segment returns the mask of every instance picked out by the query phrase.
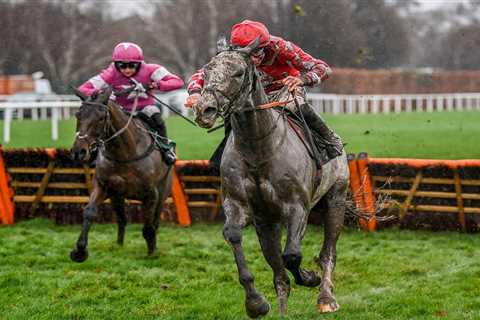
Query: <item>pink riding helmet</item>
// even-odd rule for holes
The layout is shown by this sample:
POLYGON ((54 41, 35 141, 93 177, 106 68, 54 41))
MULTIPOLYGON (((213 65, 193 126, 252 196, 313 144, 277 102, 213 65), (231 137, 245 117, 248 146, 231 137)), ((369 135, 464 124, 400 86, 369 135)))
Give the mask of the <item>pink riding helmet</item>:
POLYGON ((138 62, 144 62, 144 56, 141 47, 136 44, 129 42, 123 42, 116 45, 113 51, 112 56, 112 61, 117 62, 115 61, 138 62))

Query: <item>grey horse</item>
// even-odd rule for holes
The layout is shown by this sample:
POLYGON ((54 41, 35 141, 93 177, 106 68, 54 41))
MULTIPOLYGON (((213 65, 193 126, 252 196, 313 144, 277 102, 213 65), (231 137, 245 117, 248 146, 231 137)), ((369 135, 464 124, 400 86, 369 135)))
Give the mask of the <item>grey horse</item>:
POLYGON ((93 181, 93 189, 90 195, 89 202, 84 209, 82 230, 75 247, 71 252, 70 256, 73 261, 82 262, 88 258, 88 235, 92 220, 96 216, 99 204, 103 203, 105 199, 110 198, 117 217, 118 228, 117 243, 123 245, 127 219, 125 213, 125 198, 141 200, 144 214, 144 220, 143 235, 146 241, 149 255, 153 254, 156 248, 156 233, 159 223, 159 218, 165 200, 170 192, 171 186, 173 167, 165 164, 162 160, 162 153, 155 147, 155 143, 149 133, 137 119, 132 119, 116 104, 108 99, 113 91, 109 89, 99 94, 91 97, 84 96, 80 91, 76 90, 76 94, 82 99, 82 105, 76 115, 77 121, 77 132, 71 152, 75 160, 89 162, 91 155, 90 151, 93 145, 99 145, 100 151, 96 159, 96 169, 93 181))
POLYGON ((343 225, 349 174, 345 152, 318 168, 297 135, 287 122, 284 113, 257 107, 268 102, 255 68, 249 58, 250 52, 256 48, 256 42, 243 49, 220 51, 205 67, 205 83, 199 102, 194 108, 197 123, 204 128, 211 128, 219 116, 229 120, 233 130, 226 144, 220 167, 224 213, 226 217, 223 234, 233 251, 239 274, 239 281, 244 288, 246 295, 245 305, 248 316, 254 318, 267 314, 270 309, 268 302, 254 287, 254 278, 247 266, 242 246, 242 230, 251 220, 255 227, 264 257, 273 271, 273 281, 278 300, 280 314, 284 315, 287 310, 287 302, 290 291, 290 282, 285 268, 291 272, 297 284, 309 287, 321 286, 316 306, 320 312, 333 312, 339 308, 333 293, 332 275, 336 261, 336 243, 343 225), (302 257, 301 244, 307 225, 308 214, 313 210, 320 210, 320 199, 322 203, 324 222, 324 240, 318 261, 323 271, 321 280, 315 272, 301 268, 302 257), (282 225, 286 227, 287 235, 286 244, 282 253, 281 235, 282 225))

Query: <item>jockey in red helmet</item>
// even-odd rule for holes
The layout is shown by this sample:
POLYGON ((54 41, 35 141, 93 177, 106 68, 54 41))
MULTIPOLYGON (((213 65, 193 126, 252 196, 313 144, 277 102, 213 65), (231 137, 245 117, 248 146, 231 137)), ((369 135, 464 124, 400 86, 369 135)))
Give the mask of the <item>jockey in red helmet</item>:
MULTIPOLYGON (((287 87, 288 91, 284 94, 283 98, 288 100, 288 92, 294 93, 300 103, 300 109, 309 127, 316 132, 326 140, 328 154, 332 158, 341 154, 343 150, 343 145, 339 137, 329 128, 321 117, 306 103, 305 92, 301 87, 306 86, 315 86, 328 79, 332 71, 328 64, 321 60, 313 57, 291 42, 275 36, 271 36, 264 24, 254 21, 246 20, 233 26, 231 30, 230 43, 232 47, 244 47, 251 43, 258 38, 259 42, 258 50, 254 51, 250 56, 260 74, 262 83, 267 94, 271 97, 276 96, 283 87, 287 87)), ((204 71, 200 68, 190 79, 188 86, 189 96, 185 103, 185 107, 191 107, 197 103, 204 83, 204 71)), ((221 150, 217 150, 212 161, 218 165, 218 156, 221 155, 221 150)), ((230 127, 226 126, 226 132, 230 127)))
MULTIPOLYGON (((184 83, 182 79, 171 73, 163 66, 156 64, 151 64, 145 63, 142 49, 136 44, 128 42, 123 42, 116 45, 112 54, 112 63, 99 74, 91 78, 78 88, 81 92, 89 96, 110 86, 115 91, 121 91, 132 86, 132 79, 139 83, 142 83, 147 89, 156 89, 162 91, 169 91, 181 88, 184 83)), ((161 116, 161 112, 154 100, 151 96, 144 93, 138 95, 136 111, 149 118, 156 128, 155 128, 161 136, 166 137, 167 135, 165 124, 161 116)), ((126 110, 132 111, 136 95, 132 92, 131 94, 115 97, 116 102, 126 110)), ((167 164, 173 164, 176 158, 173 149, 164 150, 164 159, 167 164)))

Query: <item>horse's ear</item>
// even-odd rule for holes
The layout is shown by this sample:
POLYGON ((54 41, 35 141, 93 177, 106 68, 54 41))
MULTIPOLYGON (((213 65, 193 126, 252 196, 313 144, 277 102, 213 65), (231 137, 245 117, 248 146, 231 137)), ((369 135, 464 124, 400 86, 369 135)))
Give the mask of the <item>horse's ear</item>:
POLYGON ((97 93, 99 94, 95 97, 95 100, 105 104, 107 104, 110 97, 113 91, 111 87, 109 87, 105 89, 97 93))
POLYGON ((221 35, 217 41, 217 52, 220 52, 225 51, 229 49, 229 45, 225 36, 223 35, 221 35))
POLYGON ((75 95, 79 97, 82 101, 84 101, 89 97, 86 95, 77 88, 72 85, 70 85, 70 88, 74 91, 75 95))
POLYGON ((242 52, 249 54, 249 55, 259 47, 260 43, 260 37, 258 37, 253 40, 245 47, 238 49, 237 50, 237 51, 242 52))

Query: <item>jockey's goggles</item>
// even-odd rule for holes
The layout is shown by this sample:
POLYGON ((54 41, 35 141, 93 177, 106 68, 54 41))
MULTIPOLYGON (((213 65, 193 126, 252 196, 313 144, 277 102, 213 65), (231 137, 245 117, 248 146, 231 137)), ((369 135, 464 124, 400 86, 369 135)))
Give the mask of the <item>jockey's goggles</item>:
POLYGON ((126 68, 134 69, 138 69, 140 65, 140 62, 125 62, 117 61, 116 63, 115 61, 115 66, 119 69, 128 69, 126 68))

